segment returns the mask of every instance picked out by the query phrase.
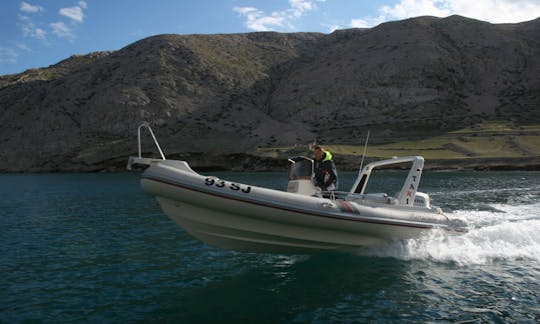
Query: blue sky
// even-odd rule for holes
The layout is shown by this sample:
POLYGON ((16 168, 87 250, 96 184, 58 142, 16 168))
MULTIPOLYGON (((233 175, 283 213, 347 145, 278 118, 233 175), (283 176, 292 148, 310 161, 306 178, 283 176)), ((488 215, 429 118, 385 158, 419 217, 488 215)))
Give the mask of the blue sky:
POLYGON ((153 35, 165 33, 185 34, 240 33, 268 30, 283 32, 299 32, 304 31, 329 33, 336 29, 359 27, 372 27, 386 21, 397 20, 424 15, 431 15, 441 17, 457 14, 494 23, 508 23, 526 21, 540 17, 540 0, 312 0, 94 0, 2 0, 0 4, 0 75, 18 73, 30 68, 46 67, 75 54, 85 54, 96 51, 117 50, 135 41, 153 35))

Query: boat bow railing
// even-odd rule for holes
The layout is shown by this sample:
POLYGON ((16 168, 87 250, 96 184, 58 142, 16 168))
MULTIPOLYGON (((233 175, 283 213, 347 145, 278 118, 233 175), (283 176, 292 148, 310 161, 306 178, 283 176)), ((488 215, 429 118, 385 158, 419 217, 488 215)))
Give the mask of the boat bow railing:
POLYGON ((132 169, 132 165, 137 164, 145 165, 149 165, 152 163, 161 161, 166 160, 165 156, 157 140, 153 131, 148 122, 143 122, 138 128, 137 134, 138 136, 138 156, 134 157, 135 156, 130 156, 128 160, 127 169, 130 170, 132 169), (142 158, 141 135, 141 129, 147 128, 160 154, 161 159, 149 158, 142 158))

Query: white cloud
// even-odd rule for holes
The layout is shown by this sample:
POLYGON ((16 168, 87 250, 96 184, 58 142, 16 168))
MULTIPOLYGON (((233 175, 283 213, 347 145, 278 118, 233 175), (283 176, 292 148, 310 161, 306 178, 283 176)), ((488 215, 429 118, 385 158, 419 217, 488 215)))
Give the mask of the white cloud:
POLYGON ((75 34, 74 34, 72 29, 62 22, 55 22, 48 25, 51 27, 53 34, 57 35, 59 37, 63 38, 74 39, 75 38, 75 34))
POLYGON ((9 47, 0 46, 0 63, 4 63, 13 64, 17 63, 18 54, 13 48, 9 47))
POLYGON ((30 52, 32 51, 26 44, 22 43, 15 43, 15 45, 18 49, 30 52))
POLYGON ((292 7, 287 11, 290 13, 295 17, 301 17, 304 12, 312 10, 314 8, 314 4, 310 1, 302 0, 289 0, 290 7, 292 7))
MULTIPOLYGON (((78 24, 83 22, 84 18, 84 11, 87 7, 87 3, 84 1, 79 1, 77 5, 72 7, 67 7, 59 9, 58 14, 70 19, 70 23, 62 22, 44 23, 36 23, 30 15, 19 14, 19 20, 17 24, 20 28, 24 37, 29 37, 45 41, 47 41, 47 35, 51 33, 61 38, 66 38, 72 40, 76 38, 74 30, 78 24)), ((25 13, 35 13, 44 10, 43 7, 32 5, 26 2, 22 2, 20 6, 20 10, 25 13)))
POLYGON ((427 0, 400 0, 397 4, 381 6, 378 10, 379 15, 375 17, 370 16, 366 16, 351 20, 350 27, 371 27, 386 21, 393 20, 397 20, 426 15, 444 17, 456 14, 493 23, 513 23, 535 19, 540 16, 540 1, 536 0, 427 0))
POLYGON ((18 59, 22 52, 33 52, 26 44, 18 42, 7 42, 11 44, 4 46, 0 46, 0 63, 5 64, 16 64, 18 61, 18 59))
POLYGON ((33 5, 26 2, 21 2, 20 6, 20 10, 27 13, 36 13, 44 10, 44 8, 38 5, 33 5))
MULTIPOLYGON (((41 28, 37 27, 33 20, 29 16, 22 14, 18 14, 18 21, 17 25, 20 27, 24 37, 29 37, 41 40, 45 39, 47 34, 45 30, 41 28)), ((44 11, 43 7, 37 5, 33 5, 26 2, 21 2, 19 9, 23 12, 28 14, 32 14, 44 11)))
POLYGON ((352 19, 350 23, 350 27, 357 28, 369 28, 391 19, 387 19, 386 17, 381 15, 382 16, 374 17, 365 17, 356 19, 352 19))
POLYGON ((284 18, 276 15, 272 16, 265 16, 263 12, 255 8, 251 7, 234 7, 233 10, 238 13, 246 17, 246 26, 251 29, 257 31, 270 30, 274 28, 270 26, 278 27, 282 27, 284 18))
POLYGON ((37 29, 34 29, 32 36, 33 37, 37 39, 45 39, 46 37, 46 31, 40 28, 35 28, 37 29))
POLYGON ((59 10, 59 14, 69 18, 77 22, 82 22, 84 18, 84 15, 81 7, 75 6, 76 7, 62 8, 59 10))
POLYGON ((46 31, 41 28, 37 27, 36 26, 34 22, 28 16, 22 15, 19 14, 19 22, 16 24, 20 26, 20 27, 24 37, 29 37, 37 39, 44 40, 46 37, 46 31))
POLYGON ((313 0, 289 0, 289 8, 279 11, 272 12, 270 15, 254 7, 234 7, 233 10, 246 18, 246 26, 250 29, 257 31, 275 30, 290 29, 294 29, 292 23, 294 20, 299 18, 307 12, 316 8, 315 4, 313 0))
POLYGON ((232 10, 244 15, 248 15, 252 13, 259 12, 261 15, 262 13, 262 12, 253 7, 234 7, 232 10))
POLYGON ((531 20, 540 17, 540 1, 536 0, 477 0, 469 2, 462 0, 447 1, 447 6, 452 13, 487 21, 494 23, 513 23, 531 20))
POLYGON ((87 8, 87 3, 84 1, 79 1, 77 6, 61 8, 58 13, 63 16, 71 19, 71 24, 67 25, 66 23, 62 22, 58 22, 50 23, 49 25, 52 30, 52 33, 61 38, 65 38, 71 40, 75 40, 76 36, 74 29, 78 23, 82 23, 85 16, 83 11, 87 8))
POLYGON ((87 3, 83 1, 80 1, 77 6, 62 8, 59 10, 59 14, 79 23, 83 22, 84 18, 83 8, 84 9, 88 8, 87 7, 87 3))
POLYGON ((334 25, 329 25, 328 28, 329 32, 331 33, 339 29, 343 29, 342 28, 340 25, 332 24, 334 25))
MULTIPOLYGON (((453 1, 441 0, 401 0, 398 4, 391 6, 384 6, 378 10, 383 16, 387 16, 399 19, 404 19, 406 18, 424 15, 436 16, 441 17, 450 15, 451 11, 447 7, 447 3, 453 1)), ((471 4, 475 1, 468 0, 471 4)))

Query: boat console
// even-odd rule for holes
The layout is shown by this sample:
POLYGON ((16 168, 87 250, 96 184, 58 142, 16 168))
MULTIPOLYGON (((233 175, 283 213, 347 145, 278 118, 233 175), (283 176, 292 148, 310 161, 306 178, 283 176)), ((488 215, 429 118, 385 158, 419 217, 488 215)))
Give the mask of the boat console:
POLYGON ((287 188, 287 192, 300 194, 304 195, 313 196, 321 193, 321 189, 314 186, 312 179, 313 179, 314 169, 314 161, 308 157, 302 156, 296 156, 298 157, 293 157, 287 160, 290 162, 289 169, 289 180, 287 188))

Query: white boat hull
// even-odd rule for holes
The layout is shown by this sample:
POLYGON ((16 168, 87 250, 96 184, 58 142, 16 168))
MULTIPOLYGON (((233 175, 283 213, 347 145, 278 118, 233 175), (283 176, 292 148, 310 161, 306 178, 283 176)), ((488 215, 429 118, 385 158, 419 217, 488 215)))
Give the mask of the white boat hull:
POLYGON ((162 209, 169 217, 193 236, 210 245, 231 250, 258 252, 295 253, 307 253, 315 251, 333 250, 346 251, 390 241, 418 237, 435 228, 448 229, 448 219, 441 213, 431 209, 393 206, 384 206, 373 204, 361 205, 354 202, 328 199, 301 195, 225 181, 216 178, 203 176, 193 172, 185 162, 168 160, 152 164, 145 172, 141 181, 143 189, 156 197, 162 209))

